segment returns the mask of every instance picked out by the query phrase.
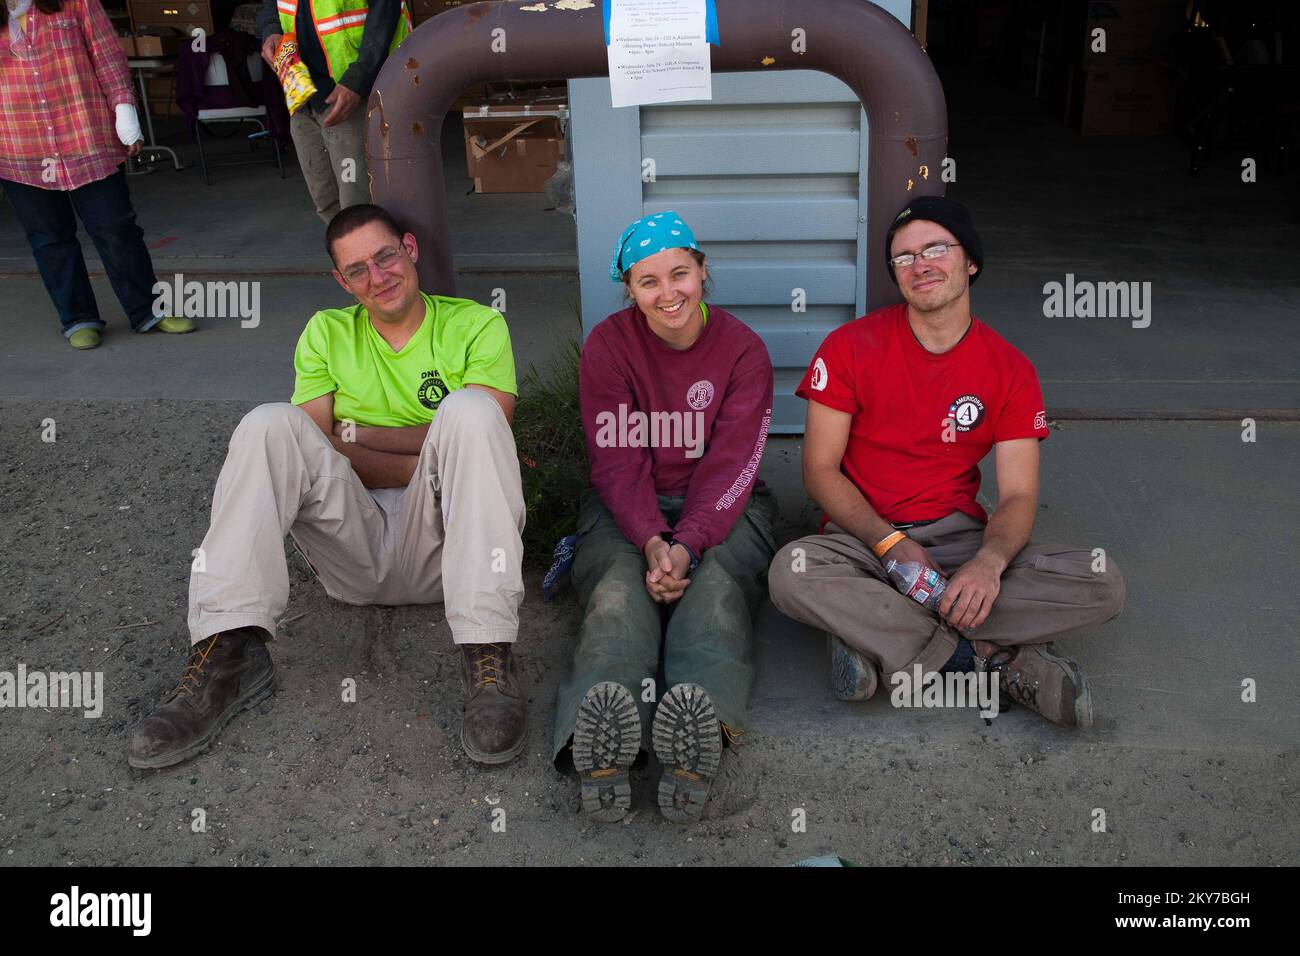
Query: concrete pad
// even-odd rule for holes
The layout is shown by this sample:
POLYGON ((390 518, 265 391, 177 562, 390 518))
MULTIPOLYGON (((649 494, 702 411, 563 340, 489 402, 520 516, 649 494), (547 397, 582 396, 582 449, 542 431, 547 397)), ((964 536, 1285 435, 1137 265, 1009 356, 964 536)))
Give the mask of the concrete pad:
MULTIPOLYGON (((1261 426, 1255 443, 1242 443, 1242 429, 1231 423, 1069 423, 1062 424, 1043 445, 1042 488, 1034 538, 1104 550, 1123 571, 1129 596, 1122 616, 1100 628, 1064 636, 1057 644, 1081 663, 1092 684, 1098 724, 1080 739, 1154 747, 1291 748, 1300 736, 1300 715, 1291 690, 1300 680, 1294 633, 1300 602, 1289 567, 1294 550, 1293 497, 1288 477, 1300 467, 1300 425, 1279 423, 1261 426), (1242 680, 1256 681, 1258 703, 1242 702, 1242 680)), ((924 726, 937 739, 964 735, 981 722, 972 711, 956 718, 890 707, 887 684, 867 703, 841 703, 830 698, 823 637, 786 618, 768 604, 760 625, 761 664, 755 721, 772 732, 790 726, 891 740, 924 726)), ((771 443, 762 474, 776 490, 785 514, 808 515, 798 484, 798 442, 786 438, 771 443)), ((1018 709, 996 719, 1033 739, 1076 739, 1018 709)), ((982 464, 985 481, 980 500, 991 510, 997 499, 991 455, 982 464)), ((815 522, 805 520, 801 529, 786 526, 784 540, 815 531, 815 522)))
MULTIPOLYGON (((322 266, 324 225, 315 212, 293 153, 285 155, 286 178, 280 179, 268 149, 261 149, 268 163, 212 170, 212 185, 204 185, 197 164, 178 171, 168 164, 147 175, 129 177, 132 201, 160 276, 177 271, 211 275, 316 273, 322 266)), ((461 121, 449 116, 443 130, 445 172, 453 256, 459 268, 470 270, 576 270, 576 227, 572 216, 552 210, 545 194, 474 194, 466 171, 461 121)), ((29 246, 7 203, 0 203, 0 272, 36 273, 29 246)), ((175 147, 184 163, 197 163, 197 152, 177 121, 163 119, 156 124, 159 142, 175 147)), ((210 154, 219 158, 243 157, 247 149, 234 138, 213 143, 210 154)), ((96 253, 83 230, 82 240, 91 274, 103 272, 96 253)))
MULTIPOLYGON (((50 399, 77 396, 88 399, 143 399, 286 401, 294 388, 293 350, 305 323, 316 309, 344 307, 354 301, 328 274, 310 276, 249 276, 241 281, 258 282, 261 314, 257 327, 243 328, 238 318, 199 320, 200 329, 188 335, 132 334, 105 278, 92 280, 102 315, 109 323, 100 348, 83 352, 72 350, 60 333, 57 315, 38 278, 13 275, 0 276, 0 297, 11 304, 11 333, 0 344, 0 398, 50 399)), ((459 294, 490 304, 501 289, 518 372, 532 363, 543 368, 558 348, 582 335, 577 319, 577 282, 572 277, 473 274, 465 277, 459 294)))
POLYGON ((1033 360, 1039 369, 1049 412, 1059 418, 1138 417, 1155 418, 1277 416, 1295 418, 1300 412, 1300 382, 1294 358, 1300 351, 1300 272, 1294 268, 1293 249, 1300 240, 1300 213, 1288 200, 1286 176, 1263 158, 1257 183, 1242 183, 1240 156, 1218 156, 1195 176, 1189 173, 1187 147, 1176 138, 1081 137, 1018 96, 989 96, 974 113, 953 115, 949 152, 956 161, 956 177, 946 194, 969 205, 985 248, 985 269, 972 291, 973 310, 1033 360), (1149 319, 1045 317, 1045 284, 1065 283, 1067 274, 1086 282, 1150 283, 1149 319))

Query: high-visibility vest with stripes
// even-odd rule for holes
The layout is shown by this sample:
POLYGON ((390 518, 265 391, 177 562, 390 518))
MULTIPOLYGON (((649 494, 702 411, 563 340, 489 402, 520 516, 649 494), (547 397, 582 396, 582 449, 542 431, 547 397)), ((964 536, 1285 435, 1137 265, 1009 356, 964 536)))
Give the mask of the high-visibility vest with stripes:
MULTIPOLYGON (((307 3, 327 64, 329 74, 335 82, 339 81, 348 67, 355 61, 361 45, 368 8, 364 0, 301 0, 307 3)), ((295 21, 299 0, 276 0, 281 30, 286 33, 296 32, 295 21)), ((389 50, 390 55, 411 32, 413 26, 407 0, 401 0, 401 13, 389 50)))

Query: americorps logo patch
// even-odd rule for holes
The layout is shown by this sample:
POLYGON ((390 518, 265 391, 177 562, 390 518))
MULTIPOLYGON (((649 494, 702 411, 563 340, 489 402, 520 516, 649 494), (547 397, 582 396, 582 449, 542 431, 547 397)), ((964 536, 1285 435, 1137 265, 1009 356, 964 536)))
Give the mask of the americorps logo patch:
POLYGON ((985 408, 983 403, 979 397, 973 394, 964 394, 953 400, 949 409, 949 417, 953 419, 958 432, 967 432, 978 426, 983 419, 985 408))
POLYGON ((423 380, 419 388, 417 396, 421 404, 427 408, 436 410, 447 393, 447 389, 445 384, 437 370, 431 370, 422 373, 423 380))

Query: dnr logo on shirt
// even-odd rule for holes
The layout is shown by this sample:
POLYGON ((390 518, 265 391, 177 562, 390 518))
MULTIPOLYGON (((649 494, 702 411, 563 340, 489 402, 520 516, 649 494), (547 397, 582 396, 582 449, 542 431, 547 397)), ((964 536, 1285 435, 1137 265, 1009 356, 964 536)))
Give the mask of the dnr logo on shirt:
POLYGON ((426 408, 436 410, 446 395, 448 390, 437 369, 422 372, 422 380, 417 395, 419 402, 426 408))

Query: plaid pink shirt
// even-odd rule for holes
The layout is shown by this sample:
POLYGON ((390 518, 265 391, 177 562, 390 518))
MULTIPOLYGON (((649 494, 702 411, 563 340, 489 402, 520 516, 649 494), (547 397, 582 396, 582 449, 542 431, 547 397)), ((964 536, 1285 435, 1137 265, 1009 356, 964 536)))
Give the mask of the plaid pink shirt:
POLYGON ((8 26, 0 30, 0 177, 32 186, 67 191, 110 176, 125 159, 126 149, 116 135, 114 113, 116 105, 135 102, 127 61, 100 0, 63 0, 63 10, 49 15, 32 6, 27 21, 28 59, 20 58, 12 48, 8 26))

